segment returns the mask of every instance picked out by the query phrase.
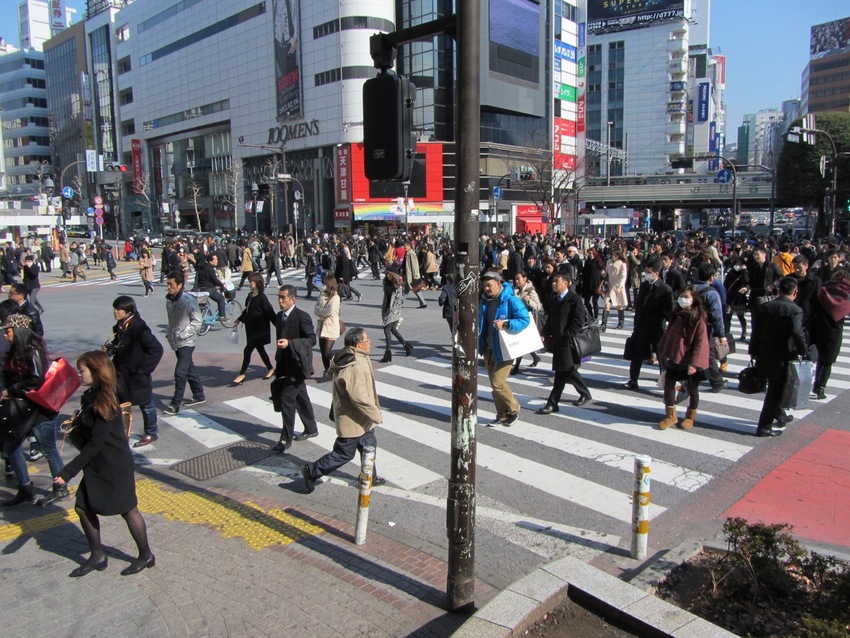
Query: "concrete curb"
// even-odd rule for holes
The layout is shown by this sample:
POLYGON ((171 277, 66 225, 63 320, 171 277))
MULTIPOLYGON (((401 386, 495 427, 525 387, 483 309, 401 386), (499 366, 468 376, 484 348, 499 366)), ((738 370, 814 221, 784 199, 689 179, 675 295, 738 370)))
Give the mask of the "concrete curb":
POLYGON ((528 625, 556 607, 567 598, 574 600, 610 619, 619 621, 642 635, 663 638, 737 638, 729 632, 615 577, 572 557, 565 557, 542 567, 515 583, 499 594, 453 634, 453 638, 504 638, 523 635, 528 625))

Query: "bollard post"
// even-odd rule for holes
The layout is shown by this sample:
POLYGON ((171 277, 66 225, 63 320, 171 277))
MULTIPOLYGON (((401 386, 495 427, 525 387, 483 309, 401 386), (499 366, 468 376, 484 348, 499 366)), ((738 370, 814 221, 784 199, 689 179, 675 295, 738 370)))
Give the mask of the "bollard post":
POLYGON ((649 522, 650 488, 651 456, 636 456, 634 462, 633 518, 632 516, 633 531, 631 547, 631 557, 635 559, 644 559, 647 553, 649 522))
POLYGON ((361 460, 361 472, 359 478, 359 485, 358 508, 355 533, 355 541, 356 545, 361 545, 365 544, 368 524, 368 518, 376 448, 371 446, 364 448, 361 460))

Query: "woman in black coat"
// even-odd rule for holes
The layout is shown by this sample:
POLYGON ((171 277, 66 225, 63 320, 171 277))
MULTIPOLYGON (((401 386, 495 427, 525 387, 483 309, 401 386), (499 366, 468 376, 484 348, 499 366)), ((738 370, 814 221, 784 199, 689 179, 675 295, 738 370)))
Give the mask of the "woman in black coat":
POLYGON ((137 546, 139 557, 120 573, 124 575, 134 574, 155 565, 155 558, 149 547, 145 522, 138 509, 135 488, 135 469, 116 395, 117 383, 115 369, 108 356, 99 350, 83 353, 77 362, 81 383, 89 388, 81 397, 81 405, 68 432, 70 440, 81 453, 65 466, 54 480, 54 485, 62 487, 82 470, 83 478, 77 491, 75 509, 90 547, 90 559, 70 573, 70 577, 82 577, 94 570, 103 571, 107 566, 108 561, 101 541, 99 515, 122 515, 137 546))
POLYGON ((144 434, 132 447, 142 447, 158 440, 157 412, 153 401, 151 376, 163 356, 163 347, 138 313, 134 299, 128 296, 118 296, 113 303, 113 315, 117 322, 114 327, 112 337, 104 346, 104 350, 111 355, 117 375, 119 401, 139 406, 142 413, 144 428, 144 434))
POLYGON ((605 271, 605 264, 598 252, 595 248, 590 248, 581 272, 581 293, 584 300, 584 305, 588 315, 594 323, 598 318, 599 304, 600 296, 598 290, 603 278, 605 271))
POLYGON ((823 283, 817 294, 811 326, 811 331, 818 355, 813 386, 813 391, 819 400, 826 399, 825 389, 833 366, 841 350, 844 328, 844 319, 850 312, 850 280, 844 270, 837 269, 832 274, 832 279, 823 283))
POLYGON ((274 367, 264 347, 271 342, 270 326, 274 324, 276 314, 264 292, 263 276, 258 273, 252 273, 247 278, 251 292, 247 296, 243 312, 237 320, 234 328, 240 323, 244 323, 246 328, 246 345, 243 351, 243 359, 239 374, 233 381, 232 385, 240 385, 244 382, 253 351, 256 349, 267 368, 267 374, 262 378, 269 379, 274 375, 274 367))

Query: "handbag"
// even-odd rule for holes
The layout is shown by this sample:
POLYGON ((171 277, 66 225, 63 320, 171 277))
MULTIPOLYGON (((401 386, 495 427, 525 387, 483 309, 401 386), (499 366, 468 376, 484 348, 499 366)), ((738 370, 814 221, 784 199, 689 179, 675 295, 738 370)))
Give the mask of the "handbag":
POLYGON ((420 278, 415 280, 414 280, 412 285, 410 289, 413 293, 417 293, 421 291, 425 286, 424 279, 420 278))
POLYGON ((529 322, 528 326, 519 332, 510 332, 506 330, 498 330, 502 362, 520 357, 544 348, 539 332, 533 322, 529 322))
POLYGON ((760 305, 777 299, 779 295, 771 294, 767 294, 763 296, 757 296, 756 299, 757 304, 760 305))
POLYGON ((120 403, 120 408, 124 430, 128 441, 132 431, 133 416, 132 415, 132 403, 128 402, 120 403))
POLYGON ((741 370, 738 375, 739 385, 739 391, 745 394, 756 394, 764 392, 766 388, 766 378, 762 376, 751 360, 749 366, 741 370))
POLYGON ((344 322, 340 317, 338 320, 340 330, 340 334, 344 334, 347 330, 346 326, 344 322))
POLYGON ((598 353, 602 351, 599 327, 595 325, 589 324, 584 326, 574 338, 572 345, 577 359, 580 360, 598 353))
POLYGON ((52 362, 46 373, 44 382, 40 388, 28 392, 26 396, 29 400, 48 411, 58 413, 80 386, 79 375, 69 363, 63 358, 58 358, 52 362))
POLYGON ((26 438, 33 426, 38 415, 38 407, 32 402, 26 399, 17 397, 10 397, 0 401, 0 439, 7 439, 16 440, 26 438))
POLYGON ((227 333, 226 338, 227 342, 233 344, 239 344, 239 333, 238 326, 235 326, 227 333))
POLYGON ((730 353, 731 349, 729 344, 733 342, 727 340, 726 344, 722 344, 719 337, 715 337, 714 340, 717 353, 717 359, 720 360, 727 358, 730 353))
POLYGON ((804 409, 808 407, 809 400, 809 396, 812 390, 813 374, 813 365, 811 361, 804 360, 802 361, 790 361, 787 365, 787 377, 779 407, 786 409, 804 409))

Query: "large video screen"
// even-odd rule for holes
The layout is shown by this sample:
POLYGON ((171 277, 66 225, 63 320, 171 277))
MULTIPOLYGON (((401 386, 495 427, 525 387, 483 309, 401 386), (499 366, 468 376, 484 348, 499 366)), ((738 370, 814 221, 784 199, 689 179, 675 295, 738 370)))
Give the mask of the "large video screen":
POLYGON ((538 58, 540 51, 540 4, 533 0, 490 0, 489 7, 489 40, 494 43, 538 58))
POLYGON ((670 19, 684 17, 684 0, 587 0, 587 14, 588 18, 587 31, 592 32, 611 30, 637 28, 650 25, 654 23, 670 19))

